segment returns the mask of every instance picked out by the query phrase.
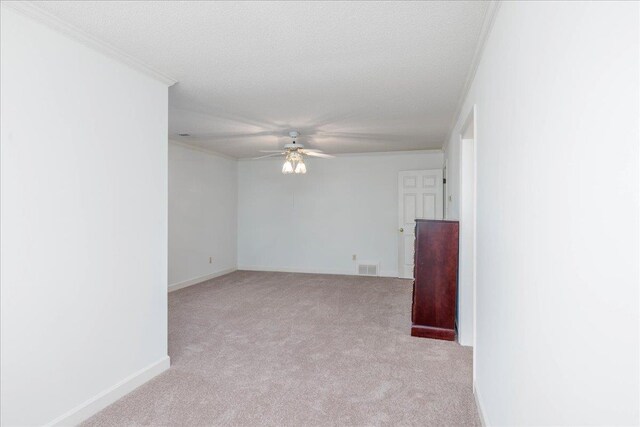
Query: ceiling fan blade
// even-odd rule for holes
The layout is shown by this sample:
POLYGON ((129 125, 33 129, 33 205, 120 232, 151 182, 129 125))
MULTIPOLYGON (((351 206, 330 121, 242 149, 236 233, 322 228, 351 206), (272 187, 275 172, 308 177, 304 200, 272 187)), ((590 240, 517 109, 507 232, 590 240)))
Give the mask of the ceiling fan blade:
POLYGON ((282 150, 260 150, 261 153, 278 153, 283 154, 286 153, 282 150))
POLYGON ((322 150, 314 149, 309 149, 306 148, 297 150, 303 153, 309 153, 313 152, 317 153, 321 153, 323 152, 322 150))
POLYGON ((253 158, 251 158, 251 160, 255 160, 260 159, 271 157, 280 156, 282 156, 282 153, 280 152, 276 153, 275 153, 262 156, 253 158))
POLYGON ((305 152, 304 154, 312 157, 329 158, 334 158, 335 156, 323 153, 313 151, 311 152, 305 152))

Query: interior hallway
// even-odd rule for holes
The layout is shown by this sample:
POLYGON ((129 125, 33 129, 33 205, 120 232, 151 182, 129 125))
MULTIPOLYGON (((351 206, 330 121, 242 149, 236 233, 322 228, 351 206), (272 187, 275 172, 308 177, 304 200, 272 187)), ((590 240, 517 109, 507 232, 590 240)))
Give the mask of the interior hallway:
POLYGON ((411 281, 388 278, 240 271, 169 294, 169 339, 170 369, 86 421, 84 426, 134 425, 480 425, 472 391, 472 350, 451 342, 410 337, 411 281))

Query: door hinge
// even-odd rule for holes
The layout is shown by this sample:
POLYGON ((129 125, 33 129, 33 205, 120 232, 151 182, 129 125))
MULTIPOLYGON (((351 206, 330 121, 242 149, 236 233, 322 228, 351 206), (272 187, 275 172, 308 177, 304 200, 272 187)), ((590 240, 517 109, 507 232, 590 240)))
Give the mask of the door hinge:
POLYGON ((446 184, 446 178, 443 178, 443 184, 446 184))

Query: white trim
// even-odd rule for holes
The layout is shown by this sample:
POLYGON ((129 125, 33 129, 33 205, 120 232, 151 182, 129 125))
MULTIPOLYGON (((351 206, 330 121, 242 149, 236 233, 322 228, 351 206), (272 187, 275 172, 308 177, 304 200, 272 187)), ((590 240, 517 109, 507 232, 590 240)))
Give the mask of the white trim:
POLYGON ((397 155, 405 155, 428 154, 437 154, 445 152, 440 148, 436 148, 434 149, 411 150, 393 151, 364 152, 360 153, 343 153, 333 154, 334 156, 339 157, 366 156, 374 156, 397 155))
POLYGON ((450 182, 447 182, 449 177, 448 160, 445 154, 443 165, 443 199, 444 197, 443 206, 443 219, 448 221, 449 217, 449 200, 450 182))
POLYGON ((393 278, 394 278, 398 279, 399 277, 398 271, 392 270, 379 270, 379 274, 378 277, 393 278))
POLYGON ((229 274, 237 270, 235 267, 231 268, 212 273, 208 275, 203 276, 168 285, 168 292, 172 292, 183 288, 198 284, 214 278, 229 274))
POLYGON ((477 127, 478 119, 478 109, 476 104, 473 104, 472 111, 468 114, 473 114, 473 132, 474 136, 473 141, 473 194, 473 276, 473 375, 472 373, 474 384, 476 378, 477 370, 476 361, 477 353, 476 348, 477 350, 477 244, 478 240, 477 233, 478 228, 477 221, 477 173, 478 167, 477 163, 478 145, 478 131, 477 127))
MULTIPOLYGON (((372 276, 362 276, 358 275, 351 269, 337 270, 339 269, 312 269, 302 268, 280 267, 254 266, 238 266, 238 271, 252 271, 275 272, 300 273, 311 274, 320 274, 343 275, 363 277, 374 277, 372 276)), ((379 270, 379 274, 377 277, 398 278, 398 272, 390 270, 379 270)))
POLYGON ((30 1, 2 1, 1 5, 9 8, 33 19, 79 42, 112 58, 159 81, 167 86, 171 86, 175 84, 177 80, 145 63, 114 46, 91 35, 44 10, 30 1))
POLYGON ((222 158, 229 160, 238 161, 239 159, 213 150, 208 148, 196 145, 186 142, 173 139, 168 139, 168 142, 173 145, 178 146, 200 152, 217 157, 222 158))
MULTIPOLYGON (((396 151, 371 152, 353 153, 330 153, 336 157, 343 157, 366 156, 377 156, 400 155, 405 155, 428 154, 442 154, 443 150, 439 148, 437 149, 414 150, 396 151)), ((259 160, 261 161, 279 159, 279 158, 275 156, 271 158, 256 159, 248 158, 238 158, 237 160, 242 162, 247 161, 255 161, 259 160)))
POLYGON ((487 427, 488 425, 486 418, 484 414, 483 408, 476 384, 474 382, 473 389, 473 393, 478 413, 478 414, 482 427, 487 427))
POLYGON ((64 414, 45 425, 48 426, 63 426, 76 425, 87 419, 132 391, 168 369, 170 366, 170 360, 169 356, 165 356, 158 361, 153 363, 129 376, 64 414))
POLYGON ((443 143, 443 151, 448 146, 462 111, 463 106, 473 82, 487 41, 494 23, 501 4, 501 1, 492 0, 487 7, 482 26, 474 54, 467 76, 465 83, 456 107, 455 114, 453 115, 447 137, 443 143))

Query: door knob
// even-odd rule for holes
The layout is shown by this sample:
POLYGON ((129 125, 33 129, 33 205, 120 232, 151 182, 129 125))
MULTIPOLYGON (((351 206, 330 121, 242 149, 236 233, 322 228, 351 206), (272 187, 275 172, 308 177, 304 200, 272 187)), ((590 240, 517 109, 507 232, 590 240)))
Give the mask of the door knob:
POLYGON ((402 232, 405 230, 402 228, 400 228, 399 231, 402 232))

